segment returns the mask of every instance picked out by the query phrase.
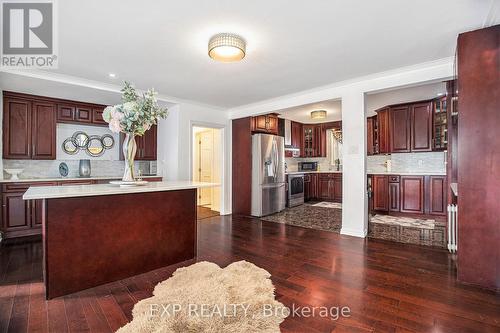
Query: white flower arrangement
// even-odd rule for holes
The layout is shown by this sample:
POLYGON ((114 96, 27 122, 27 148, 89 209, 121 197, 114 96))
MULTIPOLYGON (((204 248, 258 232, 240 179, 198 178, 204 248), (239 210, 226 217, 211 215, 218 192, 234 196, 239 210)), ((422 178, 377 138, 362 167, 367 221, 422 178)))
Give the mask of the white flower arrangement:
POLYGON ((123 104, 106 107, 103 113, 103 118, 109 125, 110 130, 115 133, 123 132, 135 136, 141 136, 154 125, 157 123, 158 119, 167 117, 168 113, 167 109, 159 106, 156 97, 156 92, 152 89, 149 90, 140 97, 133 86, 128 82, 124 82, 124 86, 122 90, 122 96, 123 104))

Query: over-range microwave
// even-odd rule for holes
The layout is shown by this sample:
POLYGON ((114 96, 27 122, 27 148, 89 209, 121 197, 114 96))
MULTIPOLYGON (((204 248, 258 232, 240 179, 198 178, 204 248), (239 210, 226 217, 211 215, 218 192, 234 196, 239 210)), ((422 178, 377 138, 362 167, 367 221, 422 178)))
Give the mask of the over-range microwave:
POLYGON ((318 162, 299 162, 298 165, 298 170, 301 171, 317 171, 318 169, 318 162))

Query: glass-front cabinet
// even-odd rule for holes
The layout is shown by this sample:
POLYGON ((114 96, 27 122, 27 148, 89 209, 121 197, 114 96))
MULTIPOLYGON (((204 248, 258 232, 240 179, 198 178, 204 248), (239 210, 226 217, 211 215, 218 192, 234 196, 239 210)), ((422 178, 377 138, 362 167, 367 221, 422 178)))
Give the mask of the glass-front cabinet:
POLYGON ((446 96, 443 96, 442 98, 434 100, 433 106, 434 116, 433 128, 434 134, 433 150, 446 150, 448 141, 447 117, 447 113, 448 109, 446 96))
POLYGON ((304 157, 311 157, 315 156, 314 151, 314 128, 315 127, 311 126, 304 125, 303 147, 304 157))

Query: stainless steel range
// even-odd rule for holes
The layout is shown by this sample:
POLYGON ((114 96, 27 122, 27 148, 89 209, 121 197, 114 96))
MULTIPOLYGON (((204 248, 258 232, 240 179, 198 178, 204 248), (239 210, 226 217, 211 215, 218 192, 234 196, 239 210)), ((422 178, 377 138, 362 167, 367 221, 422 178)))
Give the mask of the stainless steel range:
POLYGON ((288 174, 288 207, 292 207, 304 204, 304 174, 288 174))

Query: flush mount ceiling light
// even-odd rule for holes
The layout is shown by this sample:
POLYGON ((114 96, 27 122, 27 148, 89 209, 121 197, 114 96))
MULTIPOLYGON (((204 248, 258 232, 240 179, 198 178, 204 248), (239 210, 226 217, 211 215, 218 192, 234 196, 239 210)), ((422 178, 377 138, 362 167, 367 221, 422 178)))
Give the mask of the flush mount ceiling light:
POLYGON ((327 115, 327 111, 325 110, 315 110, 310 113, 311 119, 325 119, 327 115))
POLYGON ((232 62, 242 60, 245 56, 246 48, 246 44, 245 40, 241 37, 237 35, 229 33, 221 33, 214 36, 209 40, 208 47, 208 54, 212 59, 223 62, 232 62))

